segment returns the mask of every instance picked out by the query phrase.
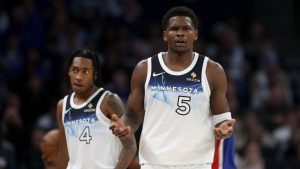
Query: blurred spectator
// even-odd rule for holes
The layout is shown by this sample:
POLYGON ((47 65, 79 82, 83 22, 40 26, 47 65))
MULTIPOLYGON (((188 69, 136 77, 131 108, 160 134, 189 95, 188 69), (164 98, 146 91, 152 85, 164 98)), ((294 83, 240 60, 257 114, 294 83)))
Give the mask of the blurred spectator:
POLYGON ((3 118, 1 124, 2 131, 5 138, 12 143, 15 148, 16 152, 16 159, 17 163, 14 164, 18 166, 16 167, 20 167, 23 163, 24 159, 25 148, 27 147, 26 133, 25 127, 22 120, 20 116, 20 111, 19 107, 11 105, 7 105, 9 106, 5 107, 3 118))
MULTIPOLYGON (((290 146, 292 146, 295 140, 296 141, 298 139, 297 132, 300 122, 299 111, 298 113, 296 109, 288 109, 282 116, 278 117, 277 118, 281 125, 274 130, 273 135, 273 136, 278 143, 278 148, 277 159, 279 160, 283 160, 285 157, 285 153, 289 147, 290 146)), ((297 154, 295 153, 294 156, 290 156, 291 158, 296 159, 297 154)), ((297 152, 297 147, 295 147, 294 151, 297 152)))
MULTIPOLYGON (((231 112, 236 113, 241 113, 240 108, 240 100, 239 100, 236 86, 232 81, 228 80, 227 90, 227 94, 228 102, 231 112)), ((240 116, 240 114, 235 114, 235 116, 240 116)))
POLYGON ((128 97, 130 92, 129 89, 129 77, 127 75, 127 71, 126 73, 123 69, 119 68, 120 69, 116 69, 112 74, 112 82, 107 84, 105 88, 113 92, 118 93, 118 94, 124 103, 125 105, 128 97))
POLYGON ((244 153, 244 157, 240 163, 238 167, 238 168, 245 169, 265 169, 265 166, 263 156, 262 156, 260 144, 254 141, 250 141, 245 148, 244 153))
MULTIPOLYGON (((9 92, 6 82, 3 77, 2 78, 0 73, 0 112, 4 112, 3 111, 3 110, 5 106, 9 93, 9 92)), ((2 116, 2 113, 0 115, 2 116)))
POLYGON ((292 134, 292 138, 290 140, 289 144, 286 146, 288 146, 284 155, 286 161, 289 161, 294 162, 298 169, 300 166, 300 144, 299 146, 300 138, 300 128, 298 127, 292 134))
POLYGON ((2 128, 0 128, 0 168, 3 169, 16 169, 16 164, 17 162, 15 158, 15 147, 8 141, 5 138, 2 131, 2 128))
POLYGON ((277 143, 275 139, 273 137, 263 126, 259 120, 256 114, 256 112, 252 111, 248 111, 243 114, 242 119, 238 120, 239 123, 237 125, 235 133, 236 137, 236 142, 235 140, 236 147, 238 152, 242 152, 245 147, 246 147, 248 142, 254 141, 261 145, 260 146, 261 152, 266 159, 273 159, 276 155, 276 148, 277 143))
POLYGON ((25 164, 28 169, 40 169, 44 167, 44 163, 43 162, 40 147, 41 142, 42 144, 42 139, 44 135, 44 133, 41 129, 37 128, 32 129, 31 138, 30 146, 27 147, 27 152, 28 152, 25 157, 25 164))
POLYGON ((10 19, 6 10, 0 9, 0 35, 3 35, 8 30, 10 19))
MULTIPOLYGON (((86 47, 99 52, 103 57, 103 81, 105 86, 120 95, 123 101, 127 100, 129 89, 128 85, 132 71, 138 61, 158 52, 165 48, 161 34, 160 20, 161 11, 175 4, 186 5, 195 9, 200 19, 199 38, 194 50, 204 54, 219 62, 227 72, 228 86, 227 94, 230 107, 237 119, 236 138, 235 142, 237 151, 244 162, 244 166, 261 167, 265 164, 266 168, 299 168, 300 152, 298 144, 299 140, 299 114, 300 82, 297 68, 291 73, 292 67, 285 64, 293 51, 287 51, 281 44, 286 42, 286 46, 295 46, 292 41, 288 41, 287 35, 282 43, 276 27, 272 27, 277 18, 265 22, 255 13, 261 3, 268 4, 267 2, 234 0, 218 0, 218 6, 212 1, 183 0, 179 1, 167 0, 161 1, 155 0, 149 1, 127 0, 47 0, 39 1, 35 0, 9 1, 0 1, 0 119, 4 142, 10 142, 9 151, 14 148, 16 161, 15 168, 26 169, 30 166, 37 166, 41 164, 31 164, 25 163, 25 156, 30 151, 34 152, 33 159, 37 159, 38 151, 35 143, 31 142, 30 133, 36 138, 34 142, 39 142, 40 130, 45 131, 57 127, 54 121, 56 106, 52 102, 63 95, 65 91, 62 87, 65 70, 63 66, 69 53, 76 49, 86 47), (158 4, 160 8, 149 8, 158 4), (257 158, 252 156, 257 153, 257 158)), ((296 11, 290 11, 281 16, 289 19, 288 14, 296 11)), ((300 32, 291 28, 288 32, 300 32)), ((288 31, 280 27, 280 32, 288 31)), ((295 43, 300 38, 295 35, 295 43)), ((288 29, 290 24, 284 24, 288 29)), ((267 7, 272 8, 271 4, 267 7)))
POLYGON ((245 43, 245 46, 247 58, 251 64, 251 65, 253 69, 257 69, 258 63, 257 58, 259 57, 260 53, 261 45, 262 47, 263 43, 267 37, 266 33, 266 29, 263 24, 257 21, 254 21, 250 23, 249 30, 250 28, 249 32, 248 37, 245 43))
POLYGON ((35 126, 36 127, 46 132, 55 128, 57 128, 56 113, 56 103, 54 99, 49 102, 51 102, 48 107, 46 112, 37 118, 35 126))
POLYGON ((0 62, 3 67, 3 70, 6 76, 6 78, 11 85, 15 85, 13 84, 17 82, 17 79, 21 78, 22 74, 24 70, 24 57, 21 52, 20 44, 20 40, 18 35, 15 33, 13 33, 8 35, 8 38, 6 43, 4 52, 3 57, 0 58, 0 62))
POLYGON ((238 34, 238 30, 234 29, 227 24, 222 22, 219 22, 214 25, 213 30, 213 35, 215 42, 211 43, 207 46, 207 52, 208 56, 219 62, 223 66, 227 73, 228 79, 232 81, 235 85, 240 103, 244 105, 244 102, 246 102, 248 95, 247 88, 247 84, 246 73, 247 69, 245 58, 245 53, 244 48, 240 41, 240 38, 238 34))

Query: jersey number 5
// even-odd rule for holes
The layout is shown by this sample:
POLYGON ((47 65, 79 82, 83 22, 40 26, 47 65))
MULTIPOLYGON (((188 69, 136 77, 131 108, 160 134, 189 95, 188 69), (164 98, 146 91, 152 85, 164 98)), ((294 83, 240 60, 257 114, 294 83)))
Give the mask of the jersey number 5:
POLYGON ((88 125, 87 127, 85 127, 81 134, 79 138, 80 141, 85 141, 87 145, 88 144, 89 144, 92 139, 92 136, 90 134, 90 129, 88 125))
POLYGON ((187 115, 190 111, 191 107, 190 109, 190 105, 189 102, 191 101, 191 97, 187 96, 179 96, 178 99, 177 104, 178 108, 174 111, 177 111, 175 112, 181 115, 187 115))

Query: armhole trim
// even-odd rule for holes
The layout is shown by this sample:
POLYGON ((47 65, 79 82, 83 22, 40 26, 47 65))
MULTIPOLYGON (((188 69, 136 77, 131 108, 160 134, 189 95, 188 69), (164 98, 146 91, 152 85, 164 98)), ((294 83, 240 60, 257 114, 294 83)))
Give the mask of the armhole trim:
POLYGON ((102 95, 97 103, 96 110, 96 115, 99 120, 100 123, 108 127, 110 126, 111 122, 111 120, 103 114, 103 113, 100 107, 102 103, 104 98, 107 94, 110 91, 105 91, 102 95))
POLYGON ((146 106, 147 98, 148 98, 147 95, 147 90, 149 82, 151 77, 152 67, 152 61, 150 56, 147 60, 147 75, 144 87, 144 94, 145 92, 144 97, 144 107, 146 106))
POLYGON ((62 124, 64 124, 64 119, 66 111, 66 107, 68 98, 68 95, 66 95, 63 100, 62 111, 62 115, 61 113, 62 119, 62 124))
POLYGON ((211 92, 209 84, 206 73, 207 65, 207 63, 209 59, 208 57, 205 57, 203 63, 201 75, 202 80, 201 78, 204 93, 209 100, 210 98, 210 96, 211 92))

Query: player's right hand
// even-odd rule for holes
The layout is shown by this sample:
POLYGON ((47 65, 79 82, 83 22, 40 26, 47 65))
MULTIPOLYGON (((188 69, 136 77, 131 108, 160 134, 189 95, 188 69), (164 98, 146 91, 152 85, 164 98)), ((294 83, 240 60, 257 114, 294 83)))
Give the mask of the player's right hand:
POLYGON ((234 125, 236 121, 235 119, 229 119, 231 120, 226 120, 216 125, 216 127, 214 129, 214 133, 216 140, 224 139, 230 137, 232 135, 234 127, 234 125))
POLYGON ((129 126, 124 124, 124 122, 115 114, 113 114, 111 120, 112 122, 109 128, 111 131, 112 129, 112 133, 117 136, 121 138, 122 137, 124 137, 128 135, 129 133, 130 135, 131 127, 129 126))

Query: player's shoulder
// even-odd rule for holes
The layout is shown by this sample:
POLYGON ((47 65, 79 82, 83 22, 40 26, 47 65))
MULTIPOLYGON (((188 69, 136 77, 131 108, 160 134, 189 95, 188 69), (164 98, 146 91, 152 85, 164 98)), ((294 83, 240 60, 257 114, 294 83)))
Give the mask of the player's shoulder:
POLYGON ((155 58, 159 57, 158 56, 158 54, 151 56, 138 62, 136 66, 136 69, 147 69, 148 63, 149 60, 155 58))
POLYGON ((118 94, 108 90, 104 90, 106 91, 105 99, 111 100, 117 98, 119 98, 119 95, 118 94))
POLYGON ((66 95, 58 100, 57 105, 58 107, 59 105, 62 106, 65 101, 65 99, 66 101, 68 97, 71 97, 71 94, 66 94, 66 95))
POLYGON ((144 79, 147 75, 148 64, 148 60, 147 59, 143 59, 145 60, 140 60, 142 61, 138 62, 133 72, 132 77, 134 79, 131 79, 135 81, 139 79, 144 79))
POLYGON ((57 103, 57 107, 62 107, 64 102, 65 97, 61 98, 57 103))
POLYGON ((220 73, 224 72, 224 70, 221 64, 209 58, 208 57, 207 67, 207 71, 215 73, 220 73))
POLYGON ((113 105, 116 103, 118 104, 122 104, 122 101, 119 95, 118 94, 108 90, 104 90, 106 91, 105 97, 104 95, 104 100, 102 104, 113 105))
POLYGON ((148 60, 149 59, 144 59, 140 61, 136 64, 136 65, 135 69, 141 70, 142 69, 146 69, 147 68, 148 60))
POLYGON ((103 100, 101 104, 101 109, 104 114, 109 116, 109 117, 113 114, 117 114, 119 117, 125 110, 124 105, 122 100, 119 95, 113 92, 109 91, 107 91, 106 95, 105 95, 103 100))
POLYGON ((227 82, 227 79, 225 71, 220 63, 217 62, 212 60, 213 59, 208 59, 206 71, 206 75, 209 83, 210 84, 211 92, 217 85, 218 87, 220 83, 221 85, 222 86, 226 86, 227 82))
POLYGON ((63 111, 64 98, 61 98, 57 103, 56 111, 57 113, 57 118, 60 119, 61 119, 61 115, 63 111))

